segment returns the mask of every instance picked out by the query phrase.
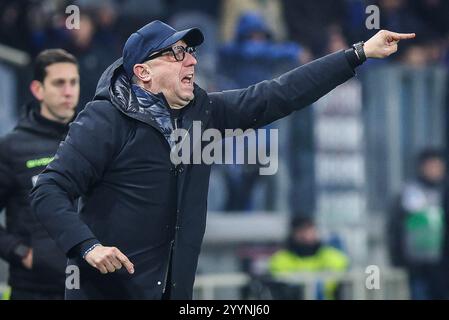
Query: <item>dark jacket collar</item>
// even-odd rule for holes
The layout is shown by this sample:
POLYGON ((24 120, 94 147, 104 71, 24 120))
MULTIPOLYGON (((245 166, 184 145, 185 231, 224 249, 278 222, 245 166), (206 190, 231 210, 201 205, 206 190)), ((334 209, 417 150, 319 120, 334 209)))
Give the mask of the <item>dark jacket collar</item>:
POLYGON ((50 136, 61 139, 61 136, 63 136, 67 133, 69 128, 69 124, 65 124, 47 119, 41 115, 40 110, 41 107, 37 101, 32 101, 25 106, 25 112, 22 116, 17 126, 17 129, 25 130, 31 132, 44 135, 50 136))
POLYGON ((151 115, 153 121, 155 121, 164 135, 167 141, 170 145, 170 147, 173 147, 175 142, 170 137, 174 129, 174 124, 172 121, 172 117, 171 110, 168 105, 163 95, 156 95, 151 93, 147 91, 135 84, 132 85, 132 90, 136 96, 140 106, 150 111, 151 115))

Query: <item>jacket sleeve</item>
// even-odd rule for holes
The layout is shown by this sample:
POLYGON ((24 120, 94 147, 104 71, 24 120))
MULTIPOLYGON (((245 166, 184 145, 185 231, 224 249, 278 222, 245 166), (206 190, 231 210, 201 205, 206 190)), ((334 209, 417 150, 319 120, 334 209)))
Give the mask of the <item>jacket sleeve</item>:
POLYGON ((225 129, 242 129, 262 127, 293 112, 311 104, 329 92, 355 75, 354 69, 350 65, 343 50, 311 62, 286 73, 275 79, 268 81, 264 81, 244 89, 224 91, 209 94, 214 127, 224 132, 225 129))
MULTIPOLYGON (((5 207, 10 197, 15 184, 14 181, 15 180, 8 160, 6 155, 10 154, 7 149, 7 145, 8 139, 5 137, 0 140, 0 213, 5 207)), ((9 233, 4 226, 0 225, 0 257, 10 263, 19 261, 21 258, 14 255, 14 249, 20 244, 22 244, 22 239, 16 235, 9 233)))
POLYGON ((55 158, 39 176, 36 184, 31 193, 31 202, 33 210, 37 218, 47 230, 51 236, 67 255, 73 255, 71 249, 89 240, 95 240, 99 242, 89 228, 80 218, 75 208, 75 200, 79 197, 86 194, 91 186, 101 178, 108 162, 113 159, 115 151, 119 149, 119 132, 122 131, 123 123, 119 123, 119 112, 107 102, 93 102, 87 106, 70 126, 69 132, 65 140, 61 144, 56 154, 55 158))

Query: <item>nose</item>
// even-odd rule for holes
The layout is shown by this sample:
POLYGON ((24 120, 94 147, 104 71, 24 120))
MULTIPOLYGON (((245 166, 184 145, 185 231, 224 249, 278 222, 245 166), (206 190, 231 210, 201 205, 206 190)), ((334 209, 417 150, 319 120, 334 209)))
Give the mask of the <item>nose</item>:
POLYGON ((187 52, 185 54, 185 60, 184 58, 185 66, 193 66, 197 64, 197 59, 191 54, 187 52))
POLYGON ((63 95, 69 97, 74 95, 74 90, 73 86, 69 83, 69 84, 64 85, 63 91, 63 95))

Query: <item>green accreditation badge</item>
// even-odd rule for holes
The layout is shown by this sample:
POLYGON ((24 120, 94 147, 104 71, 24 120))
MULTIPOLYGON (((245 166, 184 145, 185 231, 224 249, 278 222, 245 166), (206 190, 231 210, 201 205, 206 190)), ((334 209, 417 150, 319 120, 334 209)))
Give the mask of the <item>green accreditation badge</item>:
POLYGON ((425 262, 437 262, 441 256, 443 241, 443 211, 441 207, 434 207, 436 206, 409 212, 406 219, 406 247, 408 256, 416 261, 425 262))

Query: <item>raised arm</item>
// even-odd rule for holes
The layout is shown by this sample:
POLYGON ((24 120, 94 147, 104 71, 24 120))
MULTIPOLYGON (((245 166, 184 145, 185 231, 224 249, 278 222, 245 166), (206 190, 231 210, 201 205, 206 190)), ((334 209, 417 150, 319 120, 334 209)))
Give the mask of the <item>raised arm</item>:
MULTIPOLYGON (((239 128, 244 129, 261 127, 304 107, 311 104, 329 92, 355 75, 352 57, 346 51, 340 51, 321 58, 288 72, 273 80, 262 82, 244 89, 210 93, 211 107, 215 127, 222 130, 239 128)), ((365 58, 385 58, 397 51, 399 40, 415 38, 415 34, 402 34, 381 30, 364 44, 365 58)))
POLYGON ((224 91, 210 94, 211 110, 215 127, 221 130, 240 128, 244 130, 248 128, 256 128, 264 126, 293 112, 311 104, 339 85, 351 78, 356 74, 346 58, 344 51, 340 51, 311 62, 286 73, 275 79, 262 82, 244 89, 224 91))

